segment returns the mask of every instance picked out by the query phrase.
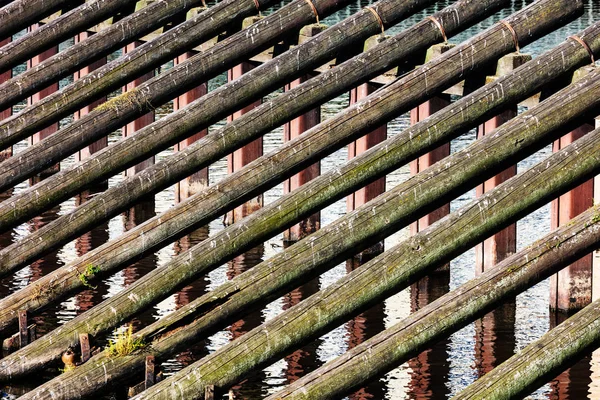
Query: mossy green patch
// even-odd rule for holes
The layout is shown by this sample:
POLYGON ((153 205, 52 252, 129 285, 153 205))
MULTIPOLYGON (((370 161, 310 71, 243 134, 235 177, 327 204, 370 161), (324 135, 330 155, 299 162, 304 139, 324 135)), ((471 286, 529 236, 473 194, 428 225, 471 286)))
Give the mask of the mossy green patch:
POLYGON ((132 325, 128 325, 130 326, 125 330, 117 333, 117 336, 115 340, 109 340, 108 345, 105 350, 109 357, 119 357, 126 356, 130 354, 139 349, 146 347, 145 343, 141 338, 133 338, 132 325))

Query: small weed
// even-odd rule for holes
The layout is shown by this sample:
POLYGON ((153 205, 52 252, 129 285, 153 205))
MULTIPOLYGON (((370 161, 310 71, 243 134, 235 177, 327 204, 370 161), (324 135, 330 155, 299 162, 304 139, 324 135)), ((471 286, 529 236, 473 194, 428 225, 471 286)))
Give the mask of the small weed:
POLYGON ((114 357, 125 356, 130 354, 136 350, 140 349, 145 347, 146 345, 143 340, 138 338, 136 339, 133 338, 132 325, 128 325, 130 326, 125 330, 117 333, 117 338, 114 340, 109 340, 108 346, 106 348, 107 355, 110 357, 114 357))
POLYGON ((77 367, 75 365, 69 364, 70 365, 65 365, 65 368, 60 368, 57 370, 61 373, 65 373, 73 370, 77 367))
POLYGON ((91 278, 100 272, 100 268, 91 264, 89 264, 83 273, 79 273, 78 276, 79 280, 81 281, 83 285, 92 289, 96 289, 97 287, 90 284, 89 282, 89 278, 91 278))

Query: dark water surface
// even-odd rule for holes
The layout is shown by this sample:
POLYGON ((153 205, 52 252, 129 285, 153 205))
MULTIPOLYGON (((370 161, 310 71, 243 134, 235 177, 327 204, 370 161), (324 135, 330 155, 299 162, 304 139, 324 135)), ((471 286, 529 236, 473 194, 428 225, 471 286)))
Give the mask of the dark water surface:
MULTIPOLYGON (((546 280, 488 315, 463 329, 349 397, 355 399, 447 399, 540 336, 561 321, 562 316, 551 315, 548 310, 549 285, 546 280)), ((437 272, 267 368, 252 375, 232 389, 236 398, 259 399, 294 381, 400 320, 475 276, 475 256, 472 250, 452 261, 449 272, 437 272)), ((153 269, 168 262, 172 257, 223 229, 222 219, 217 219, 210 224, 115 274, 96 287, 52 306, 34 318, 39 332, 46 333, 116 293, 153 269)), ((151 217, 174 205, 173 189, 158 194, 154 200, 141 204, 0 282, 0 297, 12 293, 151 217)), ((212 352, 342 277, 357 265, 344 263, 256 312, 250 313, 238 322, 210 337, 201 339, 195 347, 177 355, 162 366, 167 376, 212 352)), ((279 235, 231 261, 158 304, 132 321, 136 329, 169 313, 284 249, 282 239, 279 235)), ((596 352, 531 395, 530 399, 600 399, 600 352, 596 352)), ((535 56, 563 41, 567 36, 583 29, 600 18, 600 1, 587 0, 586 11, 583 17, 524 49, 535 56)), ((0 248, 24 237, 46 223, 69 211, 94 193, 87 192, 0 236, 0 248)), ((525 246, 550 231, 549 207, 545 206, 518 223, 518 249, 525 246)), ((458 44, 532 1, 514 1, 513 6, 450 40, 458 44)), ((440 1, 437 5, 393 27, 388 33, 397 33, 447 5, 450 1, 440 1)), ((328 224, 345 214, 345 201, 340 201, 322 210, 322 224, 328 224)), ((329 118, 348 105, 347 95, 324 104, 322 119, 329 118)), ((7 393, 19 395, 41 383, 34 379, 0 387, 7 393)), ((370 3, 366 1, 358 1, 323 22, 331 24, 349 16, 370 3)), ((322 160, 322 170, 327 171, 344 163, 347 154, 345 148, 322 160)), ((278 129, 265 136, 265 153, 282 145, 283 129, 278 129)), ((227 172, 224 158, 210 167, 210 183, 218 182, 227 172)), ((406 179, 409 173, 406 165, 387 177, 387 187, 392 188, 406 179)), ((407 113, 389 124, 388 135, 395 135, 410 124, 407 113)), ((550 154, 550 146, 520 163, 518 169, 522 171, 550 154)), ((474 142, 474 129, 451 143, 453 152, 474 142)), ((283 194, 282 185, 265 192, 265 203, 272 202, 283 194)), ((386 239, 386 249, 408 236, 407 228, 386 239)), ((474 190, 451 202, 454 210, 474 198, 474 190)), ((226 80, 223 74, 209 83, 212 90, 226 80)), ((113 186, 123 179, 120 175, 110 179, 109 185, 113 186)), ((28 184, 24 183, 14 188, 14 194, 24 190, 28 184)), ((109 136, 112 143, 119 139, 120 131, 109 136)), ((73 163, 72 157, 60 163, 63 168, 73 163)), ((160 110, 159 117, 171 111, 168 105, 160 110)), ((16 145, 15 152, 21 151, 27 144, 23 142, 16 145)), ((170 154, 169 150, 158 154, 158 160, 170 154)), ((223 126, 223 121, 210 130, 223 126)), ((1 195, 3 200, 11 193, 1 195)))

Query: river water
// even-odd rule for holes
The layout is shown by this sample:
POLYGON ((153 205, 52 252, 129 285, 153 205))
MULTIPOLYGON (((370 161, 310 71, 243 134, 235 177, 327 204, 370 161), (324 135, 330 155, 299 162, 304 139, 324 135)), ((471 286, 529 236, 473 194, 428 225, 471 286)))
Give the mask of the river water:
MULTIPOLYGON (((564 317, 548 312, 549 284, 545 281, 517 297, 514 301, 459 331, 366 387, 349 396, 350 399, 439 399, 451 397, 498 364, 539 337, 564 317)), ((456 288, 475 276, 475 253, 471 250, 452 261, 448 273, 439 272, 423 280, 262 371, 255 373, 232 389, 236 398, 259 399, 276 391, 407 316, 448 291, 456 288)), ((114 294, 151 270, 166 263, 174 256, 224 228, 220 217, 210 224, 115 274, 92 289, 84 291, 51 307, 33 318, 41 334, 50 331, 114 294)), ((0 296, 6 296, 151 217, 174 205, 174 191, 170 189, 157 194, 155 200, 141 204, 0 282, 0 296)), ((167 376, 217 349, 343 276, 352 268, 350 264, 342 264, 260 310, 246 315, 243 319, 218 333, 202 340, 193 349, 177 355, 161 366, 167 376)), ((224 265, 132 320, 135 329, 169 313, 282 250, 284 245, 280 234, 265 243, 224 265)), ((594 353, 531 395, 530 399, 600 399, 600 353, 594 353)), ((589 0, 581 18, 523 49, 534 57, 600 19, 600 1, 589 0)), ((87 192, 0 236, 0 248, 20 239, 46 223, 71 210, 92 193, 87 192)), ((547 204, 518 223, 518 250, 550 231, 549 208, 547 204)), ((512 6, 450 40, 454 44, 465 40, 532 1, 514 1, 512 6)), ((14 396, 24 393, 58 372, 47 371, 46 376, 2 386, 2 390, 14 396)), ((389 34, 397 33, 447 5, 450 1, 441 2, 388 30, 389 34)), ((325 226, 345 214, 345 201, 338 201, 321 212, 322 222, 325 226)), ((349 104, 347 94, 326 103, 322 108, 322 119, 327 118, 339 112, 349 104)), ((359 0, 322 22, 332 24, 349 16, 371 2, 359 0)), ((325 172, 340 165, 347 159, 347 151, 343 149, 322 160, 321 167, 325 172)), ((282 145, 283 129, 277 129, 264 137, 265 153, 282 145)), ((392 188, 407 179, 409 172, 406 165, 386 177, 387 188, 392 188)), ((388 135, 395 135, 409 125, 409 114, 404 114, 388 124, 388 135)), ((226 162, 225 158, 211 166, 209 172, 211 184, 226 176, 226 162)), ((518 164, 518 171, 526 169, 551 153, 549 146, 518 164)), ((452 152, 459 150, 476 140, 473 129, 451 143, 452 152)), ((282 185, 278 185, 264 194, 264 203, 269 203, 283 195, 282 185)), ((451 209, 455 210, 474 198, 474 189, 451 202, 451 209)), ((408 229, 403 229, 385 240, 388 249, 408 236, 408 229)), ((227 80, 224 74, 210 81, 209 89, 213 89, 227 80)), ((156 113, 159 118, 172 110, 169 103, 156 113)), ((110 178, 109 185, 113 186, 124 178, 120 175, 110 178)), ((120 132, 115 132, 108 138, 111 143, 119 140, 120 132)), ((27 146, 25 141, 14 146, 17 153, 27 146)), ((75 160, 71 157, 60 163, 63 169, 75 160)), ((25 190, 27 183, 17 185, 13 193, 25 190)), ((157 159, 169 156, 171 149, 157 154, 157 159)), ((72 45, 71 41, 61 44, 62 48, 72 45)), ((213 130, 223 125, 223 121, 209 129, 213 130)), ((61 88, 71 81, 66 79, 61 82, 61 88)), ((15 74, 23 70, 22 66, 15 69, 15 74)), ((120 393, 105 394, 112 398, 120 393)), ((69 123, 67 118, 60 125, 69 123)))

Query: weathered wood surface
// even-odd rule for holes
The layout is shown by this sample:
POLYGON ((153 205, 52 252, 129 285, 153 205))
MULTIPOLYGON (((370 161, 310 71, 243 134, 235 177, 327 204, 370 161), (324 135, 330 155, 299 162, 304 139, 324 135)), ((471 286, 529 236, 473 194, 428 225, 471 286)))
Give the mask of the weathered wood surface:
MULTIPOLYGON (((600 346, 600 299, 592 303, 556 327, 484 376, 455 396, 452 400, 481 399, 489 400, 523 398, 530 393, 600 346)), ((575 220, 579 226, 583 216, 588 217, 587 222, 592 229, 597 229, 597 225, 600 220, 598 206, 578 216, 575 220)), ((586 241, 588 235, 581 233, 575 240, 586 241)), ((566 228, 561 226, 560 230, 571 229, 571 223, 566 228)), ((588 250, 597 248, 598 239, 596 238, 595 245, 588 250)))
MULTIPOLYGON (((329 192, 344 185, 345 180, 336 185, 330 183, 341 175, 339 170, 317 179, 294 192, 310 193, 305 203, 297 203, 298 197, 286 196, 282 200, 260 210, 243 222, 235 224, 172 260, 169 264, 148 274, 131 286, 37 341, 35 346, 30 346, 0 361, 0 376, 5 379, 23 374, 40 367, 60 354, 60 350, 71 342, 73 333, 82 330, 98 333, 112 327, 124 319, 152 304, 200 274, 220 265, 225 261, 271 236, 275 233, 314 212, 310 199, 318 199, 323 206, 331 199, 329 192), (252 220, 257 224, 248 230, 247 221, 252 220)), ((338 230, 330 237, 336 241, 334 247, 323 239, 322 266, 336 259, 341 260, 371 244, 371 240, 378 241, 389 234, 397 224, 391 221, 397 217, 396 222, 401 223, 401 218, 411 214, 410 207, 397 207, 398 192, 392 191, 389 196, 383 196, 383 203, 374 207, 381 212, 374 216, 371 208, 362 214, 365 223, 342 224, 346 229, 361 225, 361 230, 350 235, 338 235, 338 230), (365 226, 371 219, 370 230, 365 226)), ((549 120, 559 126, 563 125, 580 113, 597 106, 594 82, 600 87, 600 79, 592 80, 590 75, 585 89, 577 85, 558 99, 564 100, 560 119, 555 112, 555 118, 549 120), (580 95, 580 103, 573 99, 574 94, 580 95)), ((523 118, 516 131, 527 131, 521 142, 523 147, 517 147, 525 153, 528 146, 533 147, 540 144, 531 138, 540 138, 535 133, 557 127, 553 124, 528 126, 530 119, 523 118)), ((472 40, 476 41, 487 36, 503 36, 496 26, 472 40)), ((536 8, 531 7, 511 18, 525 22, 532 17, 523 18, 536 8)), ((371 165, 362 165, 346 175, 345 179, 370 169, 371 165)), ((379 148, 385 153, 382 158, 396 159, 394 152, 387 152, 388 148, 382 144, 379 148)), ((300 243, 308 243, 311 259, 316 259, 317 255, 310 239, 300 243)), ((478 176, 485 176, 485 170, 479 164, 474 163, 478 176)), ((367 98, 353 107, 358 109, 373 98, 367 98)), ((363 160, 364 155, 373 154, 370 150, 352 161, 363 160)), ((434 192, 443 191, 443 185, 435 185, 434 192)), ((417 193, 411 189, 404 195, 413 197, 417 193)), ((419 203, 413 200, 401 203, 415 206, 419 203)), ((227 299, 211 299, 213 305, 227 299)), ((326 229, 310 237, 320 237, 321 233, 331 231, 326 229)), ((493 51, 489 39, 485 48, 493 51)), ((513 150, 513 146, 505 146, 505 151, 513 150)), ((405 140, 411 141, 411 136, 403 135, 405 140)), ((474 57, 477 52, 467 51, 474 57)), ((450 191, 447 195, 452 196, 455 192, 450 191)), ((387 95, 391 93, 384 91, 379 91, 387 95)), ((490 173, 497 171, 490 167, 490 173)), ((465 44, 470 50, 471 43, 465 44)), ((494 91, 492 98, 498 94, 494 91)), ((301 262, 306 265, 304 257, 301 262)), ((342 191, 342 196, 348 193, 342 191)), ((428 206, 424 205, 425 212, 428 206)))
MULTIPOLYGON (((122 9, 135 3, 136 0, 97 0, 83 4, 47 24, 41 26, 36 30, 0 48, 0 72, 6 71, 49 48, 102 21, 116 14, 122 9)), ((6 104, 0 108, 5 108, 6 104)), ((0 99, 2 95, 0 90, 0 99)))
MULTIPOLYGON (((83 270, 90 264, 98 266, 106 273, 175 237, 180 236, 195 226, 207 223, 253 193, 261 191, 287 177, 273 173, 272 165, 279 165, 282 172, 291 171, 300 163, 318 160, 324 154, 315 150, 324 148, 332 143, 342 146, 339 141, 352 133, 364 121, 358 114, 345 123, 345 129, 335 136, 327 125, 298 141, 283 148, 281 154, 271 154, 261 163, 261 167, 230 178, 160 216, 131 231, 120 238, 89 253, 79 260, 48 275, 31 287, 24 289, 0 302, 0 326, 3 330, 10 322, 16 306, 31 309, 38 309, 63 296, 71 290, 81 288, 81 283, 76 277, 78 270, 83 270), (308 148, 313 149, 314 153, 298 152, 308 148), (232 187, 224 193, 221 187, 232 187), (324 141, 323 137, 332 139, 324 141)), ((95 218, 107 218, 114 203, 135 193, 134 186, 125 186, 122 194, 107 197, 100 194, 95 201, 101 210, 79 208, 75 213, 53 222, 17 245, 7 247, 0 254, 4 274, 17 268, 62 240, 58 233, 77 233, 95 218)), ((483 99, 491 104, 488 98, 496 99, 495 106, 500 108, 537 90, 548 78, 569 70, 570 63, 576 65, 584 60, 587 56, 573 56, 573 49, 558 48, 540 60, 550 60, 561 52, 565 54, 565 62, 562 66, 548 67, 554 63, 541 63, 536 66, 530 86, 523 84, 523 76, 515 76, 512 80, 502 81, 501 86, 508 88, 517 84, 520 89, 503 98, 495 95, 499 87, 493 87, 479 97, 468 99, 473 102, 483 99)), ((259 118, 253 114, 216 134, 208 135, 217 146, 246 128, 259 133, 261 128, 270 128, 271 115, 261 112, 259 118)), ((170 166, 166 174, 176 180, 176 165, 186 166, 197 162, 198 157, 212 156, 201 143, 194 152, 174 160, 170 158, 161 164, 170 166)), ((272 101, 262 107, 267 110, 280 109, 283 116, 286 110, 294 109, 294 99, 301 98, 290 91, 290 96, 277 108, 272 101)), ((357 176, 352 182, 358 188, 378 173, 386 173, 380 170, 371 170, 357 176)), ((415 153, 414 147, 411 152, 405 153, 398 160, 410 160, 415 153)), ((323 204, 321 198, 315 198, 313 205, 316 212, 323 204)), ((311 86, 304 85, 303 96, 311 96, 311 86)), ((128 182, 133 185, 149 181, 144 178, 128 182)), ((486 109, 481 107, 473 117, 481 116, 486 109)), ((459 13, 461 20, 467 20, 466 15, 459 13)), ((398 48, 390 38, 391 48, 398 48)), ((312 197, 310 192, 302 192, 304 196, 312 197)), ((340 73, 332 72, 340 76, 346 75, 344 70, 340 73)), ((148 170, 139 176, 145 176, 153 170, 148 170)), ((453 131, 450 124, 445 134, 453 131)), ((357 70, 350 65, 347 72, 357 70)), ((149 175, 155 181, 161 177, 149 175)), ((419 142, 425 147, 428 141, 419 142)), ((400 108, 403 103, 393 103, 400 108)), ((410 29, 405 33, 412 36, 410 29)), ((398 164, 387 166, 392 169, 398 164)), ((460 130, 452 134, 459 134, 460 130)))
MULTIPOLYGON (((303 0, 295 0, 276 12, 220 42, 208 50, 199 54, 146 82, 137 88, 106 103, 81 119, 69 125, 38 146, 32 146, 23 152, 22 157, 6 160, 7 164, 0 166, 0 186, 9 187, 35 173, 40 162, 45 163, 48 157, 59 160, 103 136, 185 92, 197 82, 205 81, 232 67, 281 40, 283 36, 294 33, 315 20, 312 5, 303 0), (11 172, 3 173, 7 167, 11 172)), ((56 109, 69 110, 73 103, 72 98, 75 94, 78 98, 89 91, 80 89, 72 96, 65 98, 64 91, 59 97, 39 108, 37 114, 57 115, 56 109)), ((323 18, 346 4, 350 0, 315 0, 314 5, 323 18)), ((165 52, 162 47, 172 47, 180 39, 175 34, 168 32, 169 40, 157 49, 157 53, 162 56, 165 52)), ((30 130, 32 125, 22 125, 28 119, 23 117, 23 111, 11 121, 30 130)), ((205 23, 223 29, 226 22, 221 18, 219 25, 214 18, 205 23)), ((11 128, 5 129, 6 125, 0 124, 0 148, 2 139, 11 128)), ((205 26, 201 33, 206 35, 209 27, 205 26)), ((107 83, 111 81, 104 76, 102 82, 107 83)), ((264 0, 263 6, 274 0, 264 0)), ((24 135, 21 128, 17 136, 24 135)), ((139 139, 132 140, 139 145, 139 139)), ((12 140, 16 136, 8 134, 12 140)), ((169 54, 168 60, 175 55, 169 54)), ((175 144, 171 141, 167 146, 175 144)), ((227 11, 232 12, 232 6, 227 11)), ((139 48, 144 48, 148 43, 139 48)))
POLYGON ((9 37, 18 32, 37 22, 43 18, 62 8, 69 8, 82 3, 78 0, 17 0, 8 4, 0 9, 0 37, 4 38, 9 37))
MULTIPOLYGON (((595 207, 573 221, 572 225, 560 228, 518 253, 504 260, 500 264, 425 307, 402 321, 292 384, 287 388, 272 395, 269 399, 302 399, 317 398, 322 399, 339 398, 341 394, 362 385, 401 364, 443 338, 457 331, 484 314, 550 276, 572 261, 596 248, 600 240, 600 207, 595 207)), ((515 197, 519 192, 525 197, 535 197, 533 193, 538 187, 549 186, 539 178, 546 177, 551 181, 555 181, 549 173, 552 169, 562 177, 570 174, 566 168, 575 165, 580 154, 565 152, 549 170, 543 165, 538 165, 531 171, 513 181, 517 190, 509 195, 511 184, 506 185, 494 195, 487 197, 488 205, 484 207, 486 214, 481 214, 481 203, 476 202, 462 209, 466 223, 456 222, 456 216, 450 217, 439 226, 425 232, 434 240, 419 251, 425 252, 433 246, 444 246, 442 240, 454 242, 446 233, 439 234, 441 226, 453 232, 460 227, 465 231, 473 229, 473 221, 476 227, 487 224, 483 219, 504 219, 507 215, 501 207, 511 207, 507 200, 511 199, 517 204, 523 199, 515 197), (498 194, 504 198, 498 203, 492 203, 498 194), (516 182, 524 183, 526 190, 516 182)), ((540 371, 522 359, 521 367, 513 371, 500 367, 486 375, 473 385, 481 389, 496 384, 492 391, 484 390, 472 396, 458 394, 459 399, 477 399, 518 398, 525 393, 515 389, 513 382, 518 382, 517 387, 522 384, 523 373, 529 380, 540 371)), ((571 151, 598 151, 600 142, 599 130, 591 142, 574 146, 571 151)), ((394 268, 403 267, 406 279, 413 274, 413 266, 396 258, 394 268)), ((559 364, 561 360, 553 351, 544 361, 546 366, 559 364)), ((333 289, 344 290, 341 284, 354 284, 354 277, 350 276, 335 284, 333 289)), ((402 257, 416 256, 414 249, 405 248, 402 257)), ((375 279, 384 279, 383 264, 380 264, 380 272, 375 279)), ((443 254, 435 248, 436 258, 443 254)), ((335 297, 321 299, 335 301, 335 297)), ((596 169, 600 166, 596 156, 596 169)), ((367 274, 361 270, 357 275, 367 274)), ((474 388, 469 394, 477 393, 474 388)), ((465 236, 458 234, 459 239, 465 236)), ((471 238, 466 241, 472 243, 471 238)))
MULTIPOLYGON (((17 142, 46 126, 77 110, 100 97, 117 89, 134 78, 143 74, 182 53, 194 45, 207 41, 235 22, 239 22, 246 16, 257 12, 254 0, 229 0, 219 3, 152 40, 125 56, 118 59, 95 71, 84 78, 64 88, 59 92, 7 119, 0 124, 0 149, 17 142)), ((92 36, 98 40, 102 39, 107 43, 121 39, 124 34, 131 39, 138 35, 128 33, 129 25, 140 27, 155 26, 153 21, 158 21, 158 17, 162 14, 165 22, 173 15, 172 4, 183 4, 182 0, 159 1, 140 14, 135 14, 116 24, 119 29, 107 29, 92 36), (148 10, 162 10, 159 14, 147 14, 148 10), (130 19, 136 15, 138 19, 130 19)), ((122 110, 127 105, 135 109, 139 108, 138 113, 131 117, 142 115, 159 104, 150 103, 152 97, 145 96, 141 91, 136 91, 134 96, 120 97, 121 101, 115 101, 102 114, 96 113, 84 120, 85 125, 93 125, 103 120, 99 116, 108 113, 116 113, 115 106, 122 110)), ((65 50, 64 55, 70 55, 70 59, 57 64, 54 73, 60 73, 82 55, 78 54, 84 51, 79 46, 78 50, 65 50)), ((184 76, 180 69, 161 76, 162 82, 157 78, 157 83, 168 84, 164 80, 181 78, 174 72, 184 76)), ((28 76, 27 83, 20 82, 26 88, 44 79, 43 75, 28 76)), ((102 43, 97 43, 90 49, 96 52, 102 49, 102 43)), ((261 7, 268 6, 273 0, 260 0, 261 7)), ((73 134, 72 130, 63 130, 64 134, 73 134)), ((200 71, 190 75, 202 74, 200 71)), ((184 80, 183 85, 191 83, 184 80)), ((84 125, 71 124, 79 127, 84 125)), ((196 0, 192 4, 198 4, 196 0)))
MULTIPOLYGON (((68 75, 87 63, 107 55, 131 41, 165 24, 188 7, 193 7, 202 4, 201 0, 167 0, 153 3, 137 12, 124 18, 102 30, 96 34, 84 44, 77 44, 62 51, 58 55, 34 68, 21 74, 0 86, 0 103, 8 106, 12 105, 38 90, 68 75)), ((30 53, 29 48, 22 46, 8 46, 6 54, 0 53, 0 65, 7 67, 13 64, 15 59, 19 59, 30 53)), ((161 63, 151 57, 147 63, 136 64, 137 68, 125 70, 121 75, 117 75, 118 79, 126 81, 125 77, 141 73, 137 69, 151 68, 161 63)), ((130 62, 136 58, 130 57, 116 61, 104 70, 104 74, 118 69, 119 64, 130 62)), ((199 23, 204 19, 200 18, 186 23, 174 30, 181 34, 192 25, 199 23)), ((89 103, 87 98, 72 98, 77 100, 81 106, 71 108, 80 108, 89 103)), ((162 51, 177 53, 181 48, 161 47, 162 51)), ((71 90, 77 91, 80 86, 70 86, 65 92, 68 96, 71 90)), ((201 35, 197 40, 207 40, 209 35, 201 35)), ((34 112, 37 108, 28 108, 26 113, 34 112)), ((0 148, 4 147, 4 139, 0 139, 0 148)), ((115 83, 111 88, 120 86, 115 83)), ((96 97, 102 96, 91 92, 96 97)), ((98 79, 103 75, 99 75, 94 79, 98 79)), ((149 45, 144 51, 149 50, 149 45)), ((89 85, 91 81, 84 84, 89 85)), ((99 89, 108 92, 103 88, 99 89)))
MULTIPOLYGON (((221 366, 217 376, 211 375, 199 383, 213 382, 221 388, 234 383, 255 367, 275 360, 302 343, 331 329, 344 320, 407 286, 416 279, 458 254, 470 248, 473 244, 566 190, 600 169, 600 132, 544 161, 512 182, 458 211, 440 227, 432 228, 365 265, 358 271, 259 328, 212 356, 213 365, 221 366), (435 257, 424 257, 428 249, 434 249, 435 257), (230 368, 231 359, 227 360, 223 354, 229 354, 237 368, 230 368), (462 234, 457 241, 449 240, 458 233, 462 234), (244 359, 236 352, 244 348, 244 359), (340 308, 339 302, 351 303, 340 308), (424 243, 425 248, 413 251, 424 243), (431 243, 425 237, 435 237, 431 243), (277 337, 285 337, 287 341, 280 341, 277 337), (379 279, 385 270, 385 279, 379 279)), ((386 203, 379 202, 377 206, 371 204, 359 211, 363 216, 351 223, 334 222, 338 226, 325 227, 329 232, 324 236, 320 233, 246 272, 137 333, 136 337, 149 341, 153 338, 160 338, 152 344, 153 355, 162 360, 235 320, 248 310, 267 303, 285 291, 296 286, 314 271, 308 271, 304 260, 315 255, 312 243, 322 243, 323 237, 328 238, 326 245, 333 246, 339 235, 352 235, 352 225, 368 223, 372 208, 386 203), (183 329, 177 328, 194 318, 198 318, 183 329), (174 332, 163 338, 159 337, 170 330, 174 332)), ((50 393, 61 393, 60 400, 99 390, 105 383, 100 378, 107 375, 117 384, 144 366, 144 357, 142 353, 118 361, 100 354, 75 373, 56 378, 30 394, 38 399, 49 398, 50 393)), ((489 146, 478 143, 453 156, 448 170, 438 164, 435 173, 425 172, 402 186, 395 202, 388 207, 405 207, 414 197, 414 190, 422 181, 432 189, 469 164, 469 154, 481 164, 468 169, 471 188, 483 179, 476 173, 485 160, 489 146)), ((529 132, 521 130, 523 123, 490 141, 497 147, 510 147, 529 132)), ((535 270, 528 281, 522 282, 520 273, 515 272, 510 279, 522 290, 544 278, 535 270)), ((581 253, 571 254, 565 241, 556 236, 551 247, 543 246, 542 250, 555 249, 574 257, 581 253)), ((485 307, 478 298, 472 297, 473 305, 483 307, 478 310, 468 309, 474 316, 485 307)), ((525 121, 538 117, 534 112, 522 117, 525 121)), ((445 312, 427 320, 427 326, 438 319, 445 312)), ((555 263, 557 254, 554 250, 548 259, 555 263)), ((576 251, 589 251, 589 242, 576 251)), ((527 264, 540 269, 541 261, 527 264)), ((499 301, 495 296, 488 304, 497 305, 499 301)), ((506 262, 512 264, 511 271, 517 271, 514 261, 506 262)), ((500 286, 496 295, 501 296, 504 289, 500 286)), ((322 272, 323 266, 315 265, 316 271, 322 272)), ((569 230, 571 239, 578 230, 569 230)), ((515 295, 514 291, 503 295, 510 297, 515 295)), ((598 238, 600 226, 593 233, 598 238)), ((430 342, 418 343, 426 347, 430 342)), ((568 262, 566 255, 562 260, 568 262)))
MULTIPOLYGON (((145 393, 143 397, 149 399, 193 398, 209 383, 225 388, 237 382, 253 370, 262 368, 300 346, 332 329, 344 321, 403 289, 463 252, 471 248, 474 244, 531 211, 600 170, 600 133, 586 145, 575 146, 557 157, 545 161, 481 199, 472 202, 438 224, 407 240, 289 310, 201 360, 187 367, 145 393)), ((442 310, 438 307, 429 306, 426 313, 420 312, 419 317, 428 317, 424 325, 414 326, 419 319, 414 315, 392 328, 347 353, 333 366, 329 364, 292 384, 288 389, 272 395, 269 399, 336 399, 410 358, 431 345, 431 337, 447 336, 449 328, 458 329, 464 325, 438 328, 432 322, 438 324, 457 310, 462 314, 469 310, 472 320, 484 310, 497 306, 496 298, 486 298, 491 285, 482 290, 475 286, 457 299, 457 295, 446 295, 444 301, 453 300, 451 306, 442 310), (456 305, 472 300, 473 309, 456 305), (419 333, 430 341, 415 343, 419 333), (485 308, 476 310, 486 300, 485 308)), ((460 153, 460 164, 470 163, 468 153, 477 158, 486 150, 480 146, 472 146, 460 153)), ((510 146, 516 136, 510 135, 490 142, 499 146, 510 146)), ((600 221, 598 221, 593 237, 600 238, 600 221)), ((498 287, 495 294, 499 297, 506 289, 502 286, 498 287)), ((438 176, 423 172, 425 176, 437 181, 438 176)), ((515 295, 514 289, 506 294, 506 299, 515 295)), ((500 277, 505 278, 506 272, 501 267, 500 277)), ((367 215, 371 208, 367 206, 362 209, 367 215)), ((583 247, 589 250, 593 245, 589 242, 583 247)), ((519 273, 512 276, 520 284, 519 273)), ((578 226, 580 230, 585 227, 585 222, 578 226)), ((228 301, 234 302, 235 293, 228 301)), ((432 167, 439 170, 444 166, 432 167)))
MULTIPOLYGON (((301 72, 327 60, 336 52, 361 40, 380 29, 371 12, 364 10, 347 20, 343 21, 309 41, 244 75, 234 82, 217 89, 195 102, 193 106, 164 118, 147 128, 138 132, 134 138, 120 142, 106 151, 61 174, 60 178, 45 182, 30 189, 21 201, 15 196, 9 209, 0 204, 0 230, 6 229, 15 222, 36 214, 40 210, 73 193, 91 181, 104 179, 127 164, 129 160, 141 159, 165 146, 215 122, 245 103, 281 86, 301 72), (43 191, 46 195, 32 197, 36 191, 43 191), (14 214, 18 207, 19 215, 14 214)), ((151 180, 141 179, 131 180, 117 189, 121 194, 105 193, 102 200, 86 206, 101 207, 103 211, 84 212, 85 220, 79 219, 78 224, 69 223, 70 228, 55 230, 68 219, 56 221, 45 229, 50 235, 37 231, 46 237, 43 242, 27 240, 28 244, 36 243, 37 251, 19 257, 17 248, 5 249, 4 254, 12 253, 9 259, 0 255, 8 270, 16 268, 16 264, 30 260, 67 239, 65 235, 73 236, 98 223, 98 218, 102 219, 133 203, 141 197, 158 191, 249 142, 248 137, 256 138, 290 119, 293 114, 333 97, 354 84, 357 79, 365 79, 368 75, 383 71, 427 46, 441 39, 441 34, 431 21, 425 21, 385 44, 387 48, 367 54, 334 69, 305 84, 302 89, 296 89, 262 107, 260 121, 245 117, 233 125, 234 129, 221 130, 194 144, 193 149, 214 148, 211 152, 187 149, 144 172, 151 180), (416 37, 416 44, 408 46, 407 41, 416 37), (233 133, 242 127, 244 135, 233 133), (371 66, 368 72, 363 67, 366 62, 371 66)), ((448 35, 486 14, 484 10, 491 13, 505 1, 492 0, 481 3, 484 7, 479 6, 462 8, 462 4, 470 5, 471 1, 463 1, 437 15, 447 23, 448 35), (454 18, 460 16, 461 25, 454 18)), ((392 24, 429 3, 425 1, 419 3, 406 0, 400 5, 393 1, 384 1, 374 6, 387 22, 392 24)), ((18 247, 25 249, 30 245, 22 243, 18 247)))

